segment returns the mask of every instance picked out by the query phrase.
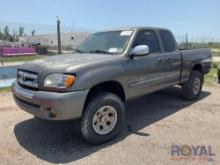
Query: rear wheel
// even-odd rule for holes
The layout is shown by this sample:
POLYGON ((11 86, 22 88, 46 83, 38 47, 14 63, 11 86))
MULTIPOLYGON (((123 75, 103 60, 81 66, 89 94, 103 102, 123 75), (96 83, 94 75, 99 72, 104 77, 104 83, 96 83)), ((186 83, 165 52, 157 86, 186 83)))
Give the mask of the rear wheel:
POLYGON ((183 83, 182 87, 183 91, 183 94, 186 99, 191 100, 197 99, 200 96, 201 92, 201 91, 203 84, 204 79, 202 74, 200 73, 202 72, 196 71, 192 71, 190 78, 187 82, 183 83))
POLYGON ((90 101, 85 108, 84 113, 82 120, 81 127, 81 131, 84 138, 89 142, 93 144, 100 144, 111 140, 117 136, 118 136, 122 129, 123 128, 125 116, 124 105, 121 99, 117 96, 111 93, 106 92, 102 92, 96 95, 95 95, 94 99, 90 100, 90 101))

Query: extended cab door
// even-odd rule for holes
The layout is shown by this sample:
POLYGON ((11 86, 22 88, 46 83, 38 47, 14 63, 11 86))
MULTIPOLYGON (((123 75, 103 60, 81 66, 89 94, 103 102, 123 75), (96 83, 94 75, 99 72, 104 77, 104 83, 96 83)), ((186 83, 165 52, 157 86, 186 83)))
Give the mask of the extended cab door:
POLYGON ((163 56, 165 57, 166 73, 166 82, 167 86, 169 86, 177 84, 180 82, 181 67, 182 61, 181 56, 179 50, 177 49, 177 45, 172 33, 166 30, 160 30, 159 32, 162 44, 163 50, 163 56))
POLYGON ((148 45, 150 50, 150 54, 143 56, 134 57, 133 59, 129 59, 128 65, 129 69, 129 96, 130 98, 146 94, 157 90, 163 88, 164 83, 166 80, 165 81, 166 73, 166 66, 164 62, 165 61, 165 57, 162 53, 161 55, 161 50, 158 38, 156 32, 152 30, 143 30, 138 32, 134 40, 134 42, 132 46, 132 50, 135 46, 142 45, 148 45))

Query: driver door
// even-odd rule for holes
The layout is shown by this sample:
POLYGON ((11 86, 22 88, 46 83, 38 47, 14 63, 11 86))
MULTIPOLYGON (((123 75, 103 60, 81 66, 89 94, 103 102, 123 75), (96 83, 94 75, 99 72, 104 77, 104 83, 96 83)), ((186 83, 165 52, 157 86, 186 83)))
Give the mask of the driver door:
POLYGON ((143 56, 138 56, 131 59, 130 58, 128 66, 129 68, 129 97, 131 98, 149 93, 155 91, 164 87, 166 80, 166 67, 164 61, 165 61, 165 57, 161 52, 160 46, 159 43, 156 32, 151 30, 142 30, 144 31, 139 31, 137 35, 133 45, 132 48, 139 45, 148 45, 150 50, 150 54, 143 56))

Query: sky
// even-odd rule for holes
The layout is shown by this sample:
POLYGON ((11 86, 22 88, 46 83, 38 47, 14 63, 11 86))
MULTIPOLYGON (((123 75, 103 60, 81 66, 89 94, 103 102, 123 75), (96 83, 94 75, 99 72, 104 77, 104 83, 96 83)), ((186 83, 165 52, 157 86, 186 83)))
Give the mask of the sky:
MULTIPOLYGON (((23 23, 27 25, 32 24, 36 25, 35 28, 38 28, 37 25, 41 25, 55 26, 56 20, 56 16, 60 16, 62 27, 67 27, 71 28, 74 23, 74 28, 89 29, 96 31, 114 27, 133 26, 148 26, 165 27, 171 29, 176 36, 183 36, 186 32, 192 38, 207 38, 220 39, 220 0, 212 0, 210 1, 204 0, 138 0, 134 1, 130 0, 110 0, 106 1, 102 0, 46 0, 42 1, 32 0, 1 0, 0 23, 23 23)), ((45 33, 47 29, 41 28, 37 29, 38 33, 45 33)))

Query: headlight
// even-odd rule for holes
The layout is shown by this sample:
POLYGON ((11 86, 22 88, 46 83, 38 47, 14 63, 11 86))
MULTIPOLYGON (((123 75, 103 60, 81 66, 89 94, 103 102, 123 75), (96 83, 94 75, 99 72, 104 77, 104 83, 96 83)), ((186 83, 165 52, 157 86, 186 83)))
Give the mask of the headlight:
POLYGON ((47 76, 44 80, 44 85, 45 87, 49 87, 63 89, 67 88, 72 86, 75 80, 75 76, 71 75, 61 74, 51 74, 47 76))

